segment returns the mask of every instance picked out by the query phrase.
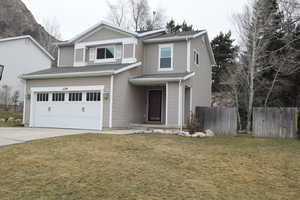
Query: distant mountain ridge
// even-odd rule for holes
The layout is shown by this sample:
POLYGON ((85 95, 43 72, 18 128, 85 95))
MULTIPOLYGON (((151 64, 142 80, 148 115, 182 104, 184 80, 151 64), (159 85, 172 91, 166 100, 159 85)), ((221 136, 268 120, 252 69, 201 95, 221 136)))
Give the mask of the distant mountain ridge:
POLYGON ((52 44, 49 47, 49 39, 52 42, 58 41, 46 31, 45 28, 38 23, 37 22, 32 14, 21 0, 0 0, 0 38, 20 36, 21 35, 30 35, 49 51, 50 53, 54 53, 52 44))

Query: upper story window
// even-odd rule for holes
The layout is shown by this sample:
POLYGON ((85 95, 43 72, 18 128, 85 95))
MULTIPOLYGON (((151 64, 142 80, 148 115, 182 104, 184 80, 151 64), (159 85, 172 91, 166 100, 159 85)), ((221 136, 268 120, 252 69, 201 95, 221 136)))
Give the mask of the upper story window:
POLYGON ((173 44, 166 44, 164 45, 159 45, 159 70, 162 71, 166 71, 173 70, 173 44))
POLYGON ((196 50, 194 50, 194 64, 199 65, 199 52, 196 50))
POLYGON ((97 48, 96 55, 96 59, 99 60, 105 60, 114 59, 115 57, 115 48, 113 47, 100 47, 102 48, 97 48))

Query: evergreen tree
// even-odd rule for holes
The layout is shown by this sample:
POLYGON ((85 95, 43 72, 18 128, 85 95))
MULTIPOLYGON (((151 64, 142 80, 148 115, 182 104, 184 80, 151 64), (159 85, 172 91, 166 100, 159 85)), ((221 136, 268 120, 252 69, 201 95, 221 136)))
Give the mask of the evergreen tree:
POLYGON ((226 70, 227 67, 231 67, 235 62, 235 61, 239 47, 233 44, 235 40, 231 38, 233 37, 230 30, 229 32, 224 34, 223 32, 219 32, 221 33, 215 37, 211 42, 211 44, 214 54, 216 60, 217 66, 213 67, 213 91, 219 91, 220 84, 222 74, 224 74, 226 70))

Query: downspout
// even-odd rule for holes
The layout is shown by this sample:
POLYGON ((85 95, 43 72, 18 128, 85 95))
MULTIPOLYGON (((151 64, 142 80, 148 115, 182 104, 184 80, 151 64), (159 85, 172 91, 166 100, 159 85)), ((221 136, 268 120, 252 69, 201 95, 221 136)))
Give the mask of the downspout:
POLYGON ((112 128, 113 124, 112 126, 112 116, 113 110, 112 112, 113 106, 113 98, 114 90, 113 92, 114 86, 114 75, 111 75, 110 84, 110 104, 109 119, 109 128, 112 128))

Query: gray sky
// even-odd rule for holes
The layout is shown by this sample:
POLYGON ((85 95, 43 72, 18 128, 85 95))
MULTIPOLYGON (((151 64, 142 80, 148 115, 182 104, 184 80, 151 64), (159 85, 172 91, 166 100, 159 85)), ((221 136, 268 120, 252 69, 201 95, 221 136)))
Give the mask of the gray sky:
MULTIPOLYGON (((231 30, 235 32, 232 17, 233 14, 241 11, 248 0, 148 0, 150 5, 154 9, 160 7, 166 11, 165 15, 179 22, 186 20, 188 24, 192 24, 199 29, 207 29, 211 39, 221 31, 226 31, 231 30)), ((107 8, 106 0, 22 0, 31 11, 39 23, 43 23, 44 19, 55 20, 59 23, 63 39, 65 40, 69 39, 88 28, 107 16, 108 9, 107 8)))

